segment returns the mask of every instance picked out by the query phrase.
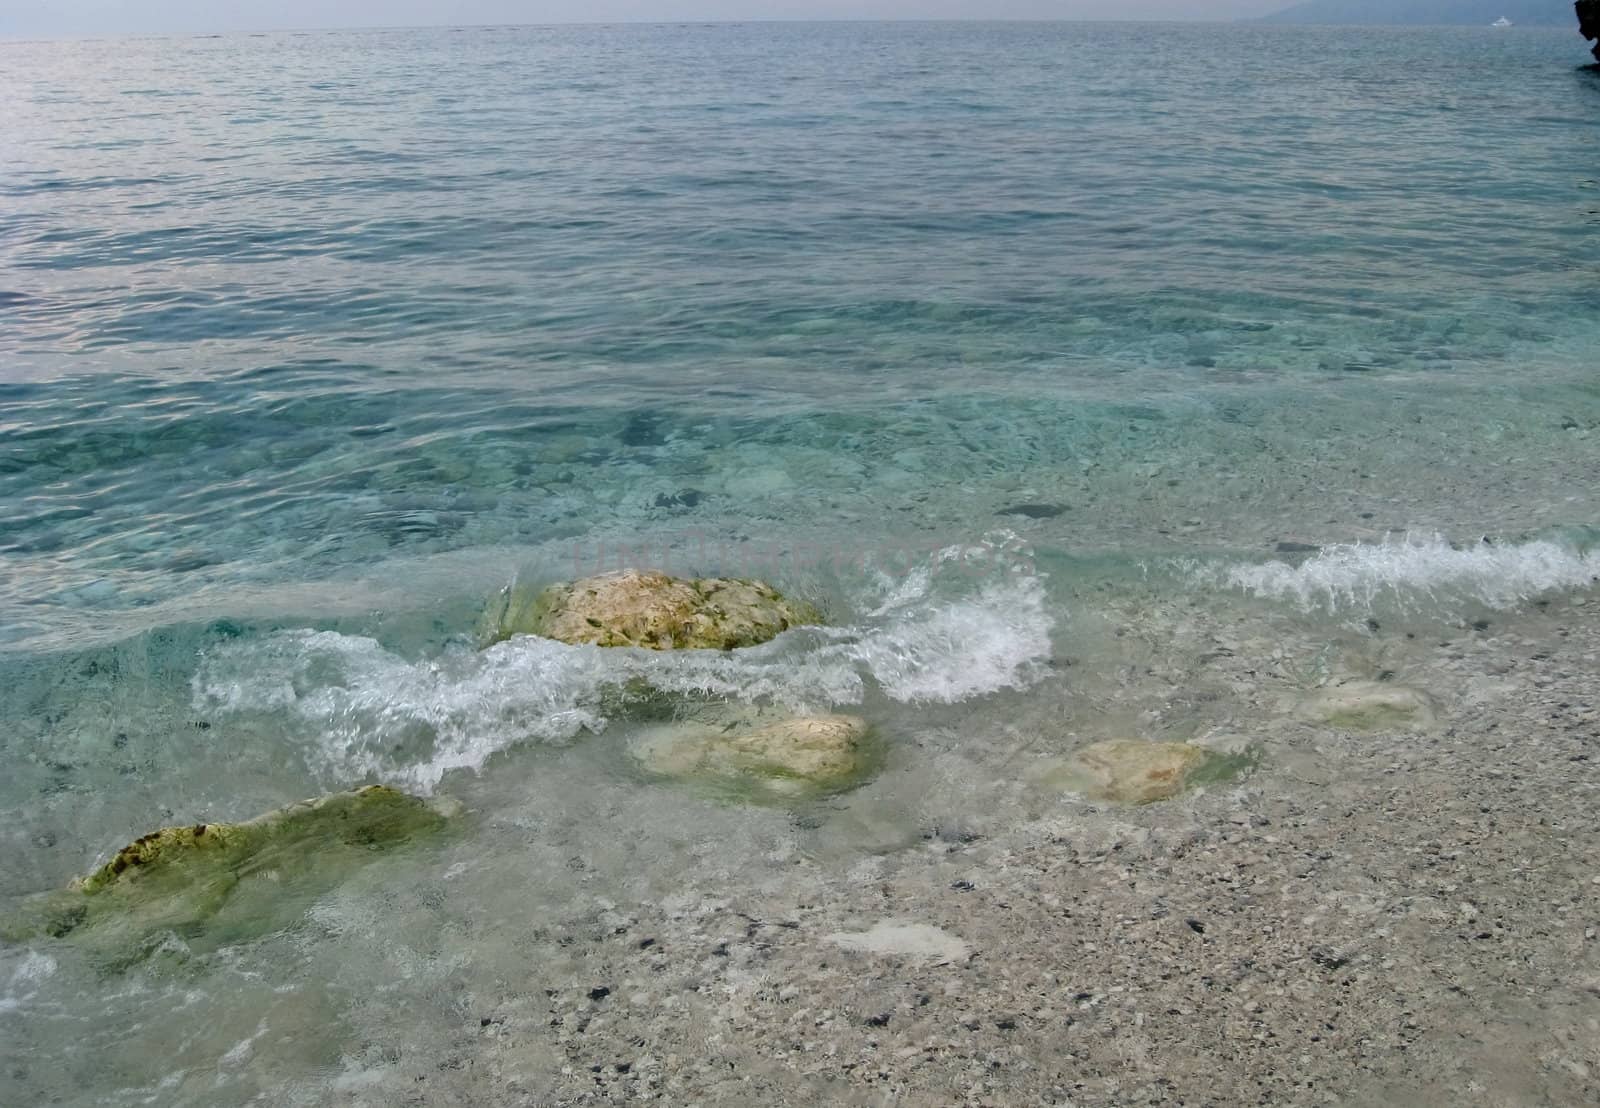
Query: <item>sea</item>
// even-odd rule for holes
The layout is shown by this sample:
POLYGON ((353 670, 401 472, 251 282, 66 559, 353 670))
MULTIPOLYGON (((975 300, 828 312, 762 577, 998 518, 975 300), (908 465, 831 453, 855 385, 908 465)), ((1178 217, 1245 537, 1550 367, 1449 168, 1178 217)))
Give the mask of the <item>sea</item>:
POLYGON ((1421 637, 1593 592, 1600 559, 1600 79, 1569 29, 1334 29, 1236 24, 754 24, 448 28, 0 43, 0 916, 20 910, 159 826, 245 819, 302 799, 377 782, 465 806, 454 836, 385 854, 335 882, 301 888, 289 862, 252 878, 277 883, 290 910, 263 934, 216 936, 199 920, 116 956, 49 935, 0 945, 0 1103, 317 1104, 405 1085, 532 966, 561 964, 570 930, 694 882, 757 886, 802 863, 852 880, 862 859, 966 827, 976 834, 1071 802, 1018 790, 1018 759, 1110 732, 1181 738, 1263 726, 1217 691, 1163 683, 1178 652, 1264 634, 1287 657, 1349 667, 1378 625, 1421 637), (628 567, 764 579, 823 608, 830 624, 729 654, 608 651, 524 636, 480 650, 478 616, 498 592, 628 567), (888 746, 878 778, 820 806, 741 805, 649 778, 626 755, 628 735, 674 697, 864 715, 888 746))

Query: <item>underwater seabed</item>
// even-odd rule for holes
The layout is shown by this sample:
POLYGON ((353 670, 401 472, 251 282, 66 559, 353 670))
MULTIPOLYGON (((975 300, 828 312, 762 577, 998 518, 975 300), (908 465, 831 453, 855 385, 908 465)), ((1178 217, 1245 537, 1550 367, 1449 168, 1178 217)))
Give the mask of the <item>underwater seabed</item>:
MULTIPOLYGON (((6 658, 9 819, 0 835, 6 910, 91 868, 129 838, 163 824, 248 817, 296 798, 375 779, 455 798, 466 811, 452 835, 377 853, 266 934, 235 942, 177 928, 119 962, 69 936, 10 944, 0 954, 1 1054, 15 1086, 42 1098, 119 1088, 112 1101, 316 1103, 330 1091, 389 1081, 421 1057, 441 1066, 471 1035, 500 998, 584 976, 584 944, 629 922, 638 907, 817 885, 847 897, 876 873, 874 860, 938 851, 1050 820, 1056 834, 1094 836, 1107 826, 1179 827, 1225 819, 1243 795, 1318 789, 1344 745, 1411 743, 1508 694, 1507 668, 1594 611, 1595 556, 1573 536, 1459 548, 1430 537, 1211 565, 1084 559, 995 537, 963 574, 950 573, 949 551, 902 576, 861 574, 815 590, 832 626, 798 629, 738 653, 611 651, 519 636, 479 652, 470 641, 470 612, 451 600, 386 642, 347 619, 321 629, 234 624, 169 629, 84 654, 6 658), (884 744, 874 772, 846 791, 758 804, 649 773, 629 751, 640 735, 727 697, 796 712, 846 711, 866 719, 884 744), (1061 771, 1076 750, 1111 737, 1194 744, 1226 772, 1198 773, 1169 799, 1135 806, 1082 794, 1061 771)), ((278 865, 262 879, 294 883, 293 865, 278 865)))
MULTIPOLYGON (((156 426, 74 451, 21 439, 0 485, 30 506, 14 522, 12 571, 0 585, 0 650, 73 650, 215 615, 272 620, 418 611, 454 586, 475 596, 503 585, 508 567, 528 562, 552 579, 634 564, 713 568, 789 578, 796 559, 856 559, 889 546, 905 552, 898 573, 938 548, 1008 526, 1042 547, 1097 550, 1272 550, 1278 541, 1375 541, 1397 528, 1446 529, 1456 538, 1529 533, 1554 521, 1600 519, 1592 468, 1600 412, 1585 361, 1548 353, 1515 374, 1465 372, 1442 379, 1343 372, 1285 381, 1262 369, 1227 373, 1096 366, 1026 374, 976 390, 938 389, 867 410, 785 402, 776 413, 712 416, 676 405, 567 412, 494 407, 494 391, 410 396, 420 410, 500 411, 498 423, 443 430, 414 445, 342 432, 344 409, 305 412, 269 444, 283 458, 250 460, 233 424, 156 426), (96 510, 131 451, 153 437, 161 443, 106 510, 96 510)), ((189 404, 181 384, 153 387, 152 410, 189 404)), ((389 420, 392 397, 339 401, 377 406, 361 419, 389 420)), ((80 398, 72 396, 53 417, 68 422, 80 398)))

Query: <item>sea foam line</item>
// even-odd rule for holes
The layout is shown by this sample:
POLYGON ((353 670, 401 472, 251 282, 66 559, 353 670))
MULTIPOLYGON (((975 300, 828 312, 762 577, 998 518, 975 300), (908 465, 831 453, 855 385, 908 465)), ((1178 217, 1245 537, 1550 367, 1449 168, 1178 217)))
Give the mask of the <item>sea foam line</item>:
POLYGON ((1229 566, 1221 573, 1221 584, 1262 597, 1295 602, 1304 610, 1369 610, 1383 602, 1411 610, 1422 604, 1474 601, 1493 608, 1508 608, 1550 591, 1590 587, 1600 578, 1600 555, 1548 539, 1505 545, 1488 541, 1459 547, 1436 534, 1410 535, 1382 542, 1330 545, 1297 564, 1282 560, 1229 566))
MULTIPOLYGON (((656 651, 565 644, 534 636, 518 636, 479 652, 462 644, 419 662, 398 655, 370 637, 295 628, 221 646, 204 658, 192 684, 195 710, 215 716, 263 716, 301 747, 313 768, 339 784, 374 776, 429 792, 452 769, 479 769, 493 753, 523 740, 562 742, 606 727, 621 702, 619 690, 646 687, 663 693, 770 702, 800 713, 862 702, 870 684, 903 703, 951 703, 1009 688, 1027 688, 1044 677, 1053 622, 1042 581, 1002 548, 991 548, 987 567, 972 575, 919 571, 871 581, 855 607, 866 614, 847 626, 795 628, 767 644, 733 651, 656 651)), ((948 553, 940 551, 927 568, 935 568, 948 553)))

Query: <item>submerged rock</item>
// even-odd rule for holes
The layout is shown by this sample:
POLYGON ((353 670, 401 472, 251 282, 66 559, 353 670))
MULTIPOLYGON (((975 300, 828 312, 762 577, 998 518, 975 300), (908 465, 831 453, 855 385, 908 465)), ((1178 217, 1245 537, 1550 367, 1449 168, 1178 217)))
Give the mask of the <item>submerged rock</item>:
POLYGON ((1091 744, 1047 768, 1041 775, 1045 784, 1078 793, 1095 800, 1140 805, 1168 799, 1203 781, 1224 779, 1248 767, 1252 760, 1248 754, 1224 755, 1194 744, 1178 742, 1158 742, 1136 739, 1114 739, 1091 744))
POLYGON ((905 919, 885 919, 864 932, 836 932, 823 936, 825 940, 850 950, 871 954, 902 957, 916 961, 929 961, 939 964, 961 964, 971 959, 971 946, 959 937, 934 926, 905 919))
POLYGON ((460 807, 448 798, 424 799, 376 785, 294 804, 244 822, 197 824, 164 828, 143 836, 118 851, 106 864, 62 890, 31 899, 19 917, 0 924, 0 938, 15 942, 43 936, 83 938, 95 946, 103 962, 125 966, 149 951, 151 938, 174 933, 183 941, 209 940, 214 946, 262 934, 291 923, 307 902, 374 857, 374 850, 441 830, 460 807))
POLYGON ((1300 715, 1309 720, 1354 730, 1374 730, 1428 727, 1435 721, 1434 701, 1427 694, 1407 686, 1377 681, 1352 681, 1320 692, 1303 703, 1300 715))
POLYGON ((706 782, 757 800, 763 796, 778 799, 814 796, 841 791, 862 782, 874 766, 869 727, 864 720, 847 714, 783 719, 763 724, 736 721, 722 726, 706 723, 675 724, 647 730, 633 742, 631 753, 644 769, 657 776, 706 782))
POLYGON ((793 626, 821 623, 820 613, 811 605, 789 599, 762 581, 723 578, 683 579, 652 571, 627 570, 550 586, 537 592, 513 587, 504 590, 485 614, 479 642, 486 647, 517 634, 535 634, 571 644, 642 647, 656 650, 702 648, 726 650, 764 643, 793 626))
POLYGON ((1584 38, 1595 42, 1592 52, 1597 62, 1600 63, 1600 0, 1575 0, 1575 9, 1579 22, 1579 31, 1584 38))
POLYGON ((1067 510, 1064 505, 1048 503, 1021 503, 1003 507, 996 512, 997 515, 1016 515, 1031 519, 1046 519, 1058 517, 1067 510))

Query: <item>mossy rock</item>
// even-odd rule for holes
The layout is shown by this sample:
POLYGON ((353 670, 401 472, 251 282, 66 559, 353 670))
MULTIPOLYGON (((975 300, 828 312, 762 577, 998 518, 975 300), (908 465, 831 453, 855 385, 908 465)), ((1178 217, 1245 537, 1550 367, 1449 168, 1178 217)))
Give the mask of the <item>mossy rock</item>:
POLYGON ((849 714, 785 718, 769 722, 734 720, 720 726, 703 722, 674 724, 647 729, 634 740, 629 751, 645 771, 655 776, 697 783, 730 798, 760 802, 815 798, 844 791, 864 783, 879 765, 881 752, 867 722, 849 714))
POLYGON ((460 806, 446 798, 423 799, 376 785, 294 804, 242 823, 207 823, 164 828, 143 836, 118 851, 107 863, 61 890, 29 899, 17 916, 0 922, 0 939, 17 943, 42 937, 69 938, 89 944, 99 962, 114 969, 136 962, 169 935, 210 948, 261 935, 293 923, 310 902, 376 856, 376 851, 443 830, 460 806))
POLYGON ((1169 799, 1197 785, 1227 780, 1249 770, 1255 763, 1254 753, 1222 754, 1196 744, 1135 739, 1115 739, 1094 743, 1049 766, 1037 776, 1047 786, 1081 794, 1090 799, 1118 804, 1143 805, 1169 799))
POLYGON ((572 644, 637 647, 658 650, 701 648, 727 650, 764 643, 791 627, 821 623, 821 614, 814 606, 788 598, 763 581, 726 578, 683 579, 652 571, 626 570, 533 590, 514 586, 505 589, 487 609, 479 627, 479 645, 488 646, 519 634, 533 634, 572 644))

